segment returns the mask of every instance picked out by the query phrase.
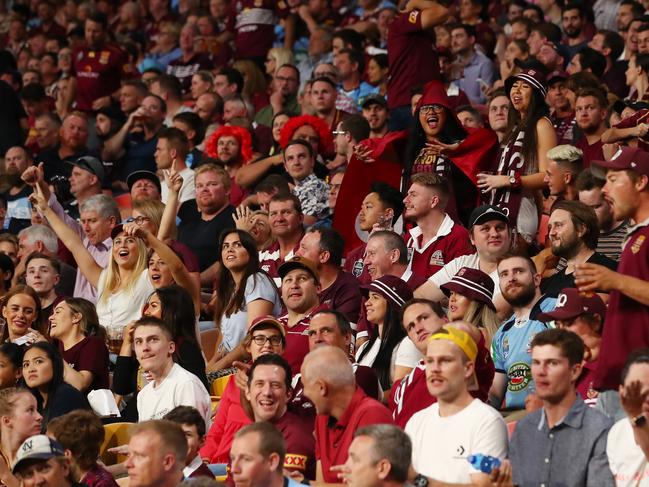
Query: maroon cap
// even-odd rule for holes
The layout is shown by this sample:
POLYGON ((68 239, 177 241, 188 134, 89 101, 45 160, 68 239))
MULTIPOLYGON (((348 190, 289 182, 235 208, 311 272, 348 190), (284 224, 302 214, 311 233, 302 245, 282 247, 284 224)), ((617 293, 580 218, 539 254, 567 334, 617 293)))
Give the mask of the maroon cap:
POLYGON ((632 170, 642 175, 649 175, 649 153, 636 147, 631 147, 625 146, 619 148, 617 152, 607 161, 594 160, 591 163, 592 170, 595 176, 605 178, 606 169, 621 170, 632 170))
POLYGON ((478 269, 463 267, 457 273, 449 282, 440 286, 445 295, 449 297, 451 290, 472 300, 485 304, 495 311, 495 307, 493 303, 494 283, 489 275, 478 269))
POLYGON ((402 308, 405 302, 413 298, 413 294, 412 291, 406 282, 395 276, 389 275, 385 275, 362 287, 363 294, 366 296, 371 292, 379 294, 387 300, 399 308, 402 308))
POLYGON ((544 98, 547 96, 546 79, 545 75, 540 70, 528 68, 529 69, 524 69, 519 73, 508 78, 505 82, 505 87, 508 95, 515 81, 520 80, 527 83, 542 94, 544 98))
POLYGON ((557 298, 555 309, 550 312, 540 314, 539 319, 543 321, 562 320, 567 320, 575 318, 583 314, 598 314, 603 319, 606 313, 606 306, 602 299, 595 293, 587 295, 580 293, 577 288, 565 288, 560 293, 557 298))

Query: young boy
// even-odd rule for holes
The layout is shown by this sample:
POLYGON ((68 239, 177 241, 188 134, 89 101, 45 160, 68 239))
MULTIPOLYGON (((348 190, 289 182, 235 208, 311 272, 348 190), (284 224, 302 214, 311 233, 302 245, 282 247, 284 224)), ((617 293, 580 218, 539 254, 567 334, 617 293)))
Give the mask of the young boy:
POLYGON ((203 446, 205 440, 206 426, 201 414, 194 407, 188 406, 178 406, 165 415, 164 419, 178 423, 181 427, 187 440, 188 446, 188 451, 186 459, 186 466, 183 470, 183 474, 185 478, 205 477, 214 478, 214 475, 203 461, 198 453, 199 449, 203 446))

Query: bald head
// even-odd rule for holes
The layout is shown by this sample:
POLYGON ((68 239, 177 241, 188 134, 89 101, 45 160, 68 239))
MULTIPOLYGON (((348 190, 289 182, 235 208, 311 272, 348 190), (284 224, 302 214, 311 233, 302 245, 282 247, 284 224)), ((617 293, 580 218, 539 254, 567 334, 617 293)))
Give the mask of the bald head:
POLYGON ((305 358, 302 365, 302 377, 307 377, 309 382, 321 381, 334 389, 340 389, 348 387, 355 387, 355 378, 353 369, 348 357, 344 351, 337 347, 329 346, 322 346, 310 352, 305 358))

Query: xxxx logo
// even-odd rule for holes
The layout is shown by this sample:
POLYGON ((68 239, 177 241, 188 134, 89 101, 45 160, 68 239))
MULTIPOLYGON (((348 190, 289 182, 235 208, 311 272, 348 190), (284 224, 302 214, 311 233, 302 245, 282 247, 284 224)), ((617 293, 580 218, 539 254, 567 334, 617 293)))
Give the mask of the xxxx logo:
POLYGON ((293 469, 305 470, 306 468, 307 456, 287 453, 285 457, 284 468, 293 469))

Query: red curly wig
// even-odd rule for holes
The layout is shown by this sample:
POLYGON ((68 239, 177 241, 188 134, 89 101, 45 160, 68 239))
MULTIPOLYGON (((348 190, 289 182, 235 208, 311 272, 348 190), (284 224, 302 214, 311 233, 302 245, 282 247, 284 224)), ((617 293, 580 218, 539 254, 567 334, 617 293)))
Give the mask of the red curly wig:
POLYGON ((205 152, 209 157, 217 159, 218 155, 217 147, 218 141, 222 136, 227 136, 234 137, 238 142, 240 146, 240 153, 243 164, 249 163, 253 156, 252 143, 251 135, 247 129, 237 126, 220 126, 210 137, 207 141, 205 147, 205 152))
POLYGON ((293 117, 285 124, 280 133, 280 145, 283 149, 291 140, 296 130, 300 127, 305 125, 309 125, 315 130, 319 137, 318 154, 325 154, 330 153, 333 147, 333 139, 329 127, 325 121, 318 117, 310 115, 300 115, 302 116, 293 117))

